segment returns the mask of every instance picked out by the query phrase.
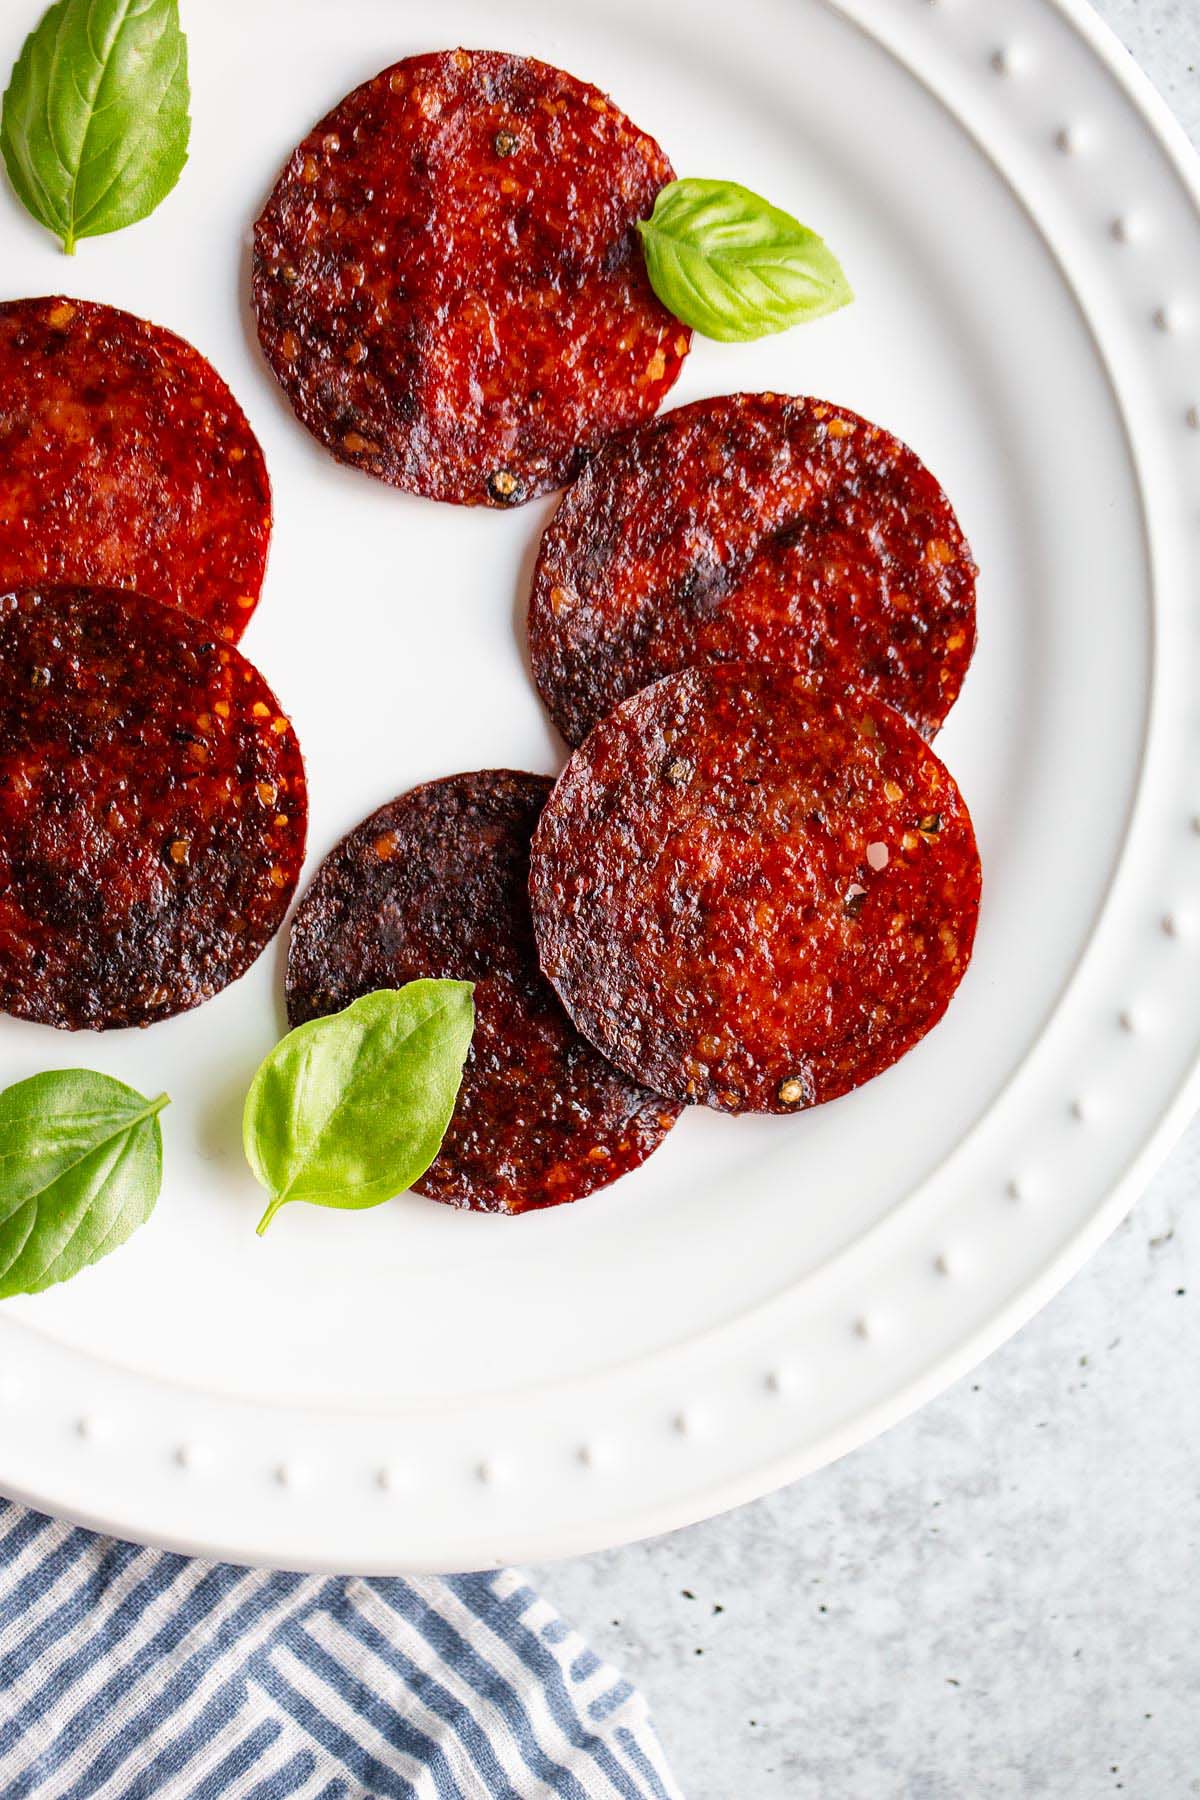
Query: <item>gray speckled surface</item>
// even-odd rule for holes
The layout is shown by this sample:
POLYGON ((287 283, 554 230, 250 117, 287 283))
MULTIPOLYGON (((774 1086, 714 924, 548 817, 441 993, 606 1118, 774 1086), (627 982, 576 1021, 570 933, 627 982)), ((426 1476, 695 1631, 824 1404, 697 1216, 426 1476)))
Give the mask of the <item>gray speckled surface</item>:
MULTIPOLYGON (((1138 1800, 1182 1800, 1200 1793, 1200 1187, 1200 1122, 1196 1123, 1130 1219, 1065 1292, 979 1372, 873 1445, 774 1497, 673 1537, 534 1572, 542 1588, 646 1690, 687 1800, 1091 1800, 1121 1792, 1138 1800)), ((1098 5, 1200 143, 1200 0, 1100 0, 1098 5)), ((970 0, 1002 17, 1005 0, 970 0)))

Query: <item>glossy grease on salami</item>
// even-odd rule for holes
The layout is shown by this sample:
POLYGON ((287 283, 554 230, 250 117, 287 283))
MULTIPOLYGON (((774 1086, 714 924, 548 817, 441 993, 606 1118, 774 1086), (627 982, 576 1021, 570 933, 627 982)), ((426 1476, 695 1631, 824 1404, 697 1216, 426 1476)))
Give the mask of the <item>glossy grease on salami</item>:
POLYGON ((612 706, 650 682, 691 664, 763 659, 826 680, 833 692, 859 688, 898 709, 927 737, 933 737, 957 696, 975 645, 975 564, 953 509, 937 482, 912 451, 885 430, 830 402, 769 394, 735 394, 676 408, 598 454, 564 498, 543 537, 532 588, 528 633, 535 678, 551 715, 568 742, 576 745, 612 706))
POLYGON ((57 296, 0 303, 0 590, 46 583, 123 588, 175 606, 209 624, 226 641, 237 641, 253 613, 263 581, 271 528, 271 497, 263 455, 245 416, 225 383, 202 355, 177 335, 114 307, 57 296))
POLYGON ((502 770, 452 776, 406 792, 364 820, 324 860, 301 902, 293 926, 287 973, 288 1019, 293 1026, 343 1008, 365 993, 428 976, 473 981, 476 1030, 456 1108, 440 1152, 416 1188, 453 1206, 506 1214, 578 1200, 640 1164, 658 1146, 679 1110, 629 1081, 579 1036, 538 967, 527 890, 530 837, 552 782, 543 777, 502 770))
POLYGON ((661 149, 598 90, 563 71, 523 56, 462 49, 407 58, 354 90, 307 134, 283 170, 255 228, 254 299, 263 350, 301 422, 338 457, 404 490, 445 501, 507 508, 569 482, 603 441, 651 416, 678 375, 691 335, 658 301, 649 283, 635 229, 674 172, 661 149))
POLYGON ((257 669, 209 628, 171 607, 112 589, 42 588, 0 595, 0 1011, 66 1029, 146 1025, 194 1007, 238 977, 251 965, 281 924, 303 860, 307 810, 303 763, 293 730, 257 669))
POLYGON ((600 722, 566 767, 539 821, 531 859, 531 898, 541 964, 581 1032, 630 1076, 674 1098, 730 1111, 794 1112, 845 1093, 893 1064, 940 1019, 970 959, 980 895, 980 867, 969 814, 952 778, 918 733, 878 700, 833 699, 791 673, 759 665, 687 670, 641 691, 600 722))

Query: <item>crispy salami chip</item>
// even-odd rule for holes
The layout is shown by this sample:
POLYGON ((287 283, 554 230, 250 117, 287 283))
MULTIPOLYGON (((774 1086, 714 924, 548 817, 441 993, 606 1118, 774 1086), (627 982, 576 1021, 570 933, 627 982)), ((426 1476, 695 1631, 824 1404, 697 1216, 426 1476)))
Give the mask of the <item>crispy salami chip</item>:
POLYGON ((908 448, 880 428, 828 402, 766 394, 741 394, 698 402, 672 411, 598 454, 564 498, 542 541, 532 589, 529 634, 535 679, 556 725, 573 745, 620 700, 666 674, 699 663, 764 660, 827 679, 833 692, 862 689, 900 710, 927 738, 935 734, 958 693, 974 648, 975 565, 953 510, 935 479, 908 448))
POLYGON ((578 1035, 538 968, 526 887, 530 837, 552 783, 548 779, 507 770, 456 775, 416 788, 379 809, 350 833, 318 869, 294 920, 287 975, 288 1018, 293 1026, 344 1007, 364 993, 427 976, 475 981, 476 1028, 457 1107, 438 1157, 416 1187, 438 1201, 488 1212, 519 1212, 576 1200, 639 1165, 659 1144, 679 1110, 627 1080, 578 1035))
POLYGON ((337 457, 409 492, 451 502, 508 507, 565 484, 605 439, 651 416, 677 377, 691 334, 662 307, 649 284, 634 228, 674 173, 660 148, 595 88, 541 62, 496 52, 459 50, 407 58, 353 91, 308 134, 288 162, 255 227, 254 298, 263 349, 299 418, 337 457))
POLYGON ((970 818, 951 776, 913 728, 876 701, 835 701, 787 671, 745 665, 683 671, 625 701, 595 729, 568 765, 542 815, 532 849, 531 897, 541 964, 582 1032, 629 1075, 668 1095, 727 1111, 794 1112, 851 1090, 895 1062, 941 1018, 970 957, 979 900, 980 869, 970 818))
POLYGON ((117 590, 48 587, 0 594, 0 1011, 66 1029, 145 1025, 191 1008, 225 987, 252 964, 283 920, 303 859, 307 809, 304 770, 295 734, 257 670, 205 626, 172 608, 117 590))
POLYGON ((271 528, 270 490, 262 452, 237 401, 206 359, 175 334, 107 305, 52 297, 0 303, 0 591, 46 583, 123 588, 172 605, 208 623, 227 641, 238 640, 260 595, 271 528))

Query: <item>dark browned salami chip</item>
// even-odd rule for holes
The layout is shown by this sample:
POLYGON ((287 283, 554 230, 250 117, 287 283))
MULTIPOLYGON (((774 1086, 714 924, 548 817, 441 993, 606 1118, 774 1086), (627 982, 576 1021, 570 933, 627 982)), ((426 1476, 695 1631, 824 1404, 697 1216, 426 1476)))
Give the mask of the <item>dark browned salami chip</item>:
POLYGON ((895 1062, 941 1018, 970 957, 979 900, 980 868, 969 816, 951 776, 916 732, 878 701, 841 702, 819 693, 795 675, 760 664, 684 671, 644 690, 615 709, 574 753, 542 815, 533 844, 531 898, 541 963, 581 1031, 629 1075, 666 1094, 729 1111, 792 1112, 842 1095, 895 1062))
POLYGON ((973 652, 975 565, 954 513, 939 485, 913 452, 884 430, 829 402, 766 394, 741 394, 698 402, 672 411, 598 454, 562 502, 542 541, 532 589, 529 634, 535 679, 556 725, 573 745, 618 702, 664 674, 699 663, 764 660, 827 679, 833 693, 859 688, 884 700, 932 738, 957 696, 973 652))
POLYGON ((145 1025, 191 1008, 225 987, 252 964, 283 920, 303 859, 306 823, 305 774, 295 734, 257 670, 209 629, 175 609, 117 590, 50 588, 0 594, 0 1011, 66 1029, 145 1025))
POLYGON ((443 1203, 490 1212, 520 1212, 576 1200, 639 1165, 659 1144, 679 1110, 628 1081, 577 1034, 538 967, 527 893, 530 836, 552 783, 546 778, 507 771, 483 771, 429 783, 398 797, 357 826, 321 865, 295 916, 287 972, 288 1013, 292 1026, 347 1006, 362 994, 427 976, 475 982, 476 1029, 457 1106, 440 1153, 416 1188, 443 1203))
POLYGON ((0 303, 0 591, 47 583, 127 589, 175 606, 206 622, 226 641, 238 640, 260 595, 271 529, 270 491, 262 452, 238 403, 207 360, 177 335, 113 307, 58 296, 0 303))
POLYGON ((664 309, 650 287, 634 228, 674 173, 660 148, 595 88, 529 57, 462 49, 408 58, 353 91, 308 134, 289 160, 255 228, 254 297, 263 349, 302 423, 339 458, 409 492, 458 503, 511 506, 570 481, 601 442, 651 416, 678 375, 691 333, 664 309))

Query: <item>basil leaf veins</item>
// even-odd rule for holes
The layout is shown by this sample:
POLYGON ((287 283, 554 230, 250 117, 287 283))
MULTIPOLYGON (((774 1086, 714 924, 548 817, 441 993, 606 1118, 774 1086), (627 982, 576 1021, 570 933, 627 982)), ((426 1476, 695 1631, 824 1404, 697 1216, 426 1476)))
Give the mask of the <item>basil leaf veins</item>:
POLYGON ((434 1160, 452 1116, 474 1027, 473 983, 448 980, 416 980, 399 989, 367 993, 341 1012, 302 1024, 282 1039, 263 1061, 248 1091, 243 1118, 243 1146, 252 1171, 272 1197, 257 1229, 260 1236, 283 1204, 297 1200, 334 1208, 361 1209, 377 1205, 410 1187, 434 1160))
POLYGON ((111 1077, 80 1068, 47 1072, 19 1082, 0 1093, 0 1298, 41 1291, 78 1273, 122 1244, 152 1214, 162 1183, 162 1143, 158 1113, 170 1102, 164 1093, 151 1100, 111 1077))
POLYGON ((723 341, 748 341, 830 313, 854 298, 840 264, 819 236, 755 193, 733 182, 682 178, 659 190, 651 217, 638 223, 649 280, 660 300, 680 320, 706 336, 723 341))
POLYGON ((77 239, 109 233, 147 217, 174 187, 186 162, 190 126, 186 38, 180 26, 177 0, 56 0, 27 39, 15 65, 0 115, 0 149, 13 189, 32 216, 61 239, 65 253, 74 255, 77 239))

